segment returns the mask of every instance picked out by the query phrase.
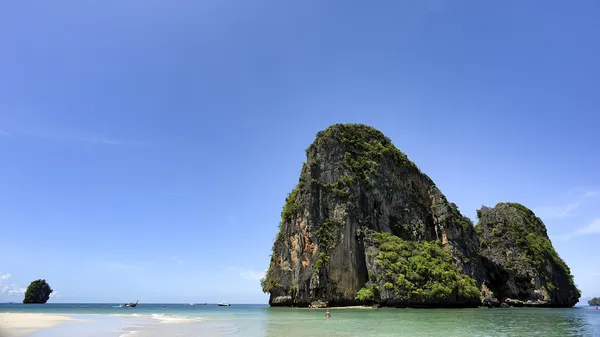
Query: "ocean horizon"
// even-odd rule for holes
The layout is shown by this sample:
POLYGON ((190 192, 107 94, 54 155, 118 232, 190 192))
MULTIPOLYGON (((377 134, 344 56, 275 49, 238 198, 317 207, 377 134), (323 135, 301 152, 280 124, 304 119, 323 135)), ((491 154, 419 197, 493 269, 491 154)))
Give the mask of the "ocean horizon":
POLYGON ((45 315, 67 315, 74 320, 57 326, 38 330, 25 336, 39 337, 124 336, 148 337, 161 336, 247 336, 254 337, 324 335, 337 337, 364 336, 517 336, 600 336, 600 311, 591 306, 579 306, 572 308, 507 308, 425 309, 391 308, 370 309, 354 308, 329 308, 333 318, 324 318, 324 309, 290 308, 272 308, 267 304, 232 304, 228 307, 220 307, 216 304, 154 303, 139 303, 136 308, 119 307, 120 303, 49 303, 42 305, 0 304, 0 313, 40 314, 45 315))

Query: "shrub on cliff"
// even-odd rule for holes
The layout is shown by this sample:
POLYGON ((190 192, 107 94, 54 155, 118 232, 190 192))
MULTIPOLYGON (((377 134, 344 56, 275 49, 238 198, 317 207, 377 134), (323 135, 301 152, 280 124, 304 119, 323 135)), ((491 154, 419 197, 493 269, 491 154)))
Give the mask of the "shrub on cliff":
POLYGON ((369 270, 369 277, 373 285, 363 288, 357 295, 356 299, 360 301, 368 301, 377 300, 379 289, 381 289, 383 300, 400 304, 437 303, 441 304, 457 302, 479 302, 480 295, 475 280, 461 272, 452 262, 452 255, 438 242, 417 242, 407 241, 385 232, 376 232, 365 230, 368 240, 373 240, 378 251, 374 259, 373 270, 369 270))
POLYGON ((23 303, 27 304, 34 303, 42 304, 47 302, 50 296, 53 291, 49 285, 44 279, 39 279, 32 282, 28 287, 25 293, 23 303))
POLYGON ((391 160, 399 167, 406 167, 422 174, 415 164, 415 163, 409 160, 406 155, 399 150, 392 144, 391 140, 380 131, 372 127, 361 124, 335 124, 318 133, 316 139, 307 150, 307 155, 312 152, 316 151, 320 144, 326 142, 331 142, 344 149, 345 153, 344 159, 342 163, 342 168, 346 169, 355 174, 358 179, 363 182, 367 182, 370 176, 380 175, 380 163, 385 160, 391 160))

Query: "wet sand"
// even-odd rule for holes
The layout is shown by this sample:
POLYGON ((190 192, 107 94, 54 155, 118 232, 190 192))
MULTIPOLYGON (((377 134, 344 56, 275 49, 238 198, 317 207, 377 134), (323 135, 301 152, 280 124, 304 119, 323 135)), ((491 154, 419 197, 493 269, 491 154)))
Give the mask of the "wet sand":
POLYGON ((42 314, 32 313, 0 313, 0 337, 15 337, 24 336, 37 330, 56 326, 69 321, 73 321, 73 318, 63 315, 42 314))

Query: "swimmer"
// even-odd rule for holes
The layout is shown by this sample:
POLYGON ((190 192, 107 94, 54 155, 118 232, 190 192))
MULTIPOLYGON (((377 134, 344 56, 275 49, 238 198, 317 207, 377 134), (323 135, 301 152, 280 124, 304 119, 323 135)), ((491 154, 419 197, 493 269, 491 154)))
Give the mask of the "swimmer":
POLYGON ((325 317, 327 318, 331 318, 331 314, 330 314, 329 310, 325 313, 325 317))

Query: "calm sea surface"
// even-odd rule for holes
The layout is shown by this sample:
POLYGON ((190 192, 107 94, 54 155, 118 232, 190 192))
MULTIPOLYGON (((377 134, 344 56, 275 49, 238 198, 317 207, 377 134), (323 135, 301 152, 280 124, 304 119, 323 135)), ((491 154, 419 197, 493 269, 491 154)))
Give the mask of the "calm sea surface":
POLYGON ((266 305, 233 305, 229 307, 219 307, 215 304, 139 304, 137 308, 124 308, 114 304, 50 304, 40 305, 0 304, 0 321, 2 312, 17 312, 67 314, 81 320, 33 333, 31 337, 73 336, 84 337, 124 336, 131 332, 131 337, 159 336, 163 337, 212 336, 247 336, 251 337, 268 336, 326 336, 330 337, 347 336, 566 336, 600 336, 600 311, 592 307, 582 307, 567 309, 539 309, 523 308, 485 309, 331 309, 332 318, 328 319, 324 317, 325 310, 285 308, 270 308, 266 305))

